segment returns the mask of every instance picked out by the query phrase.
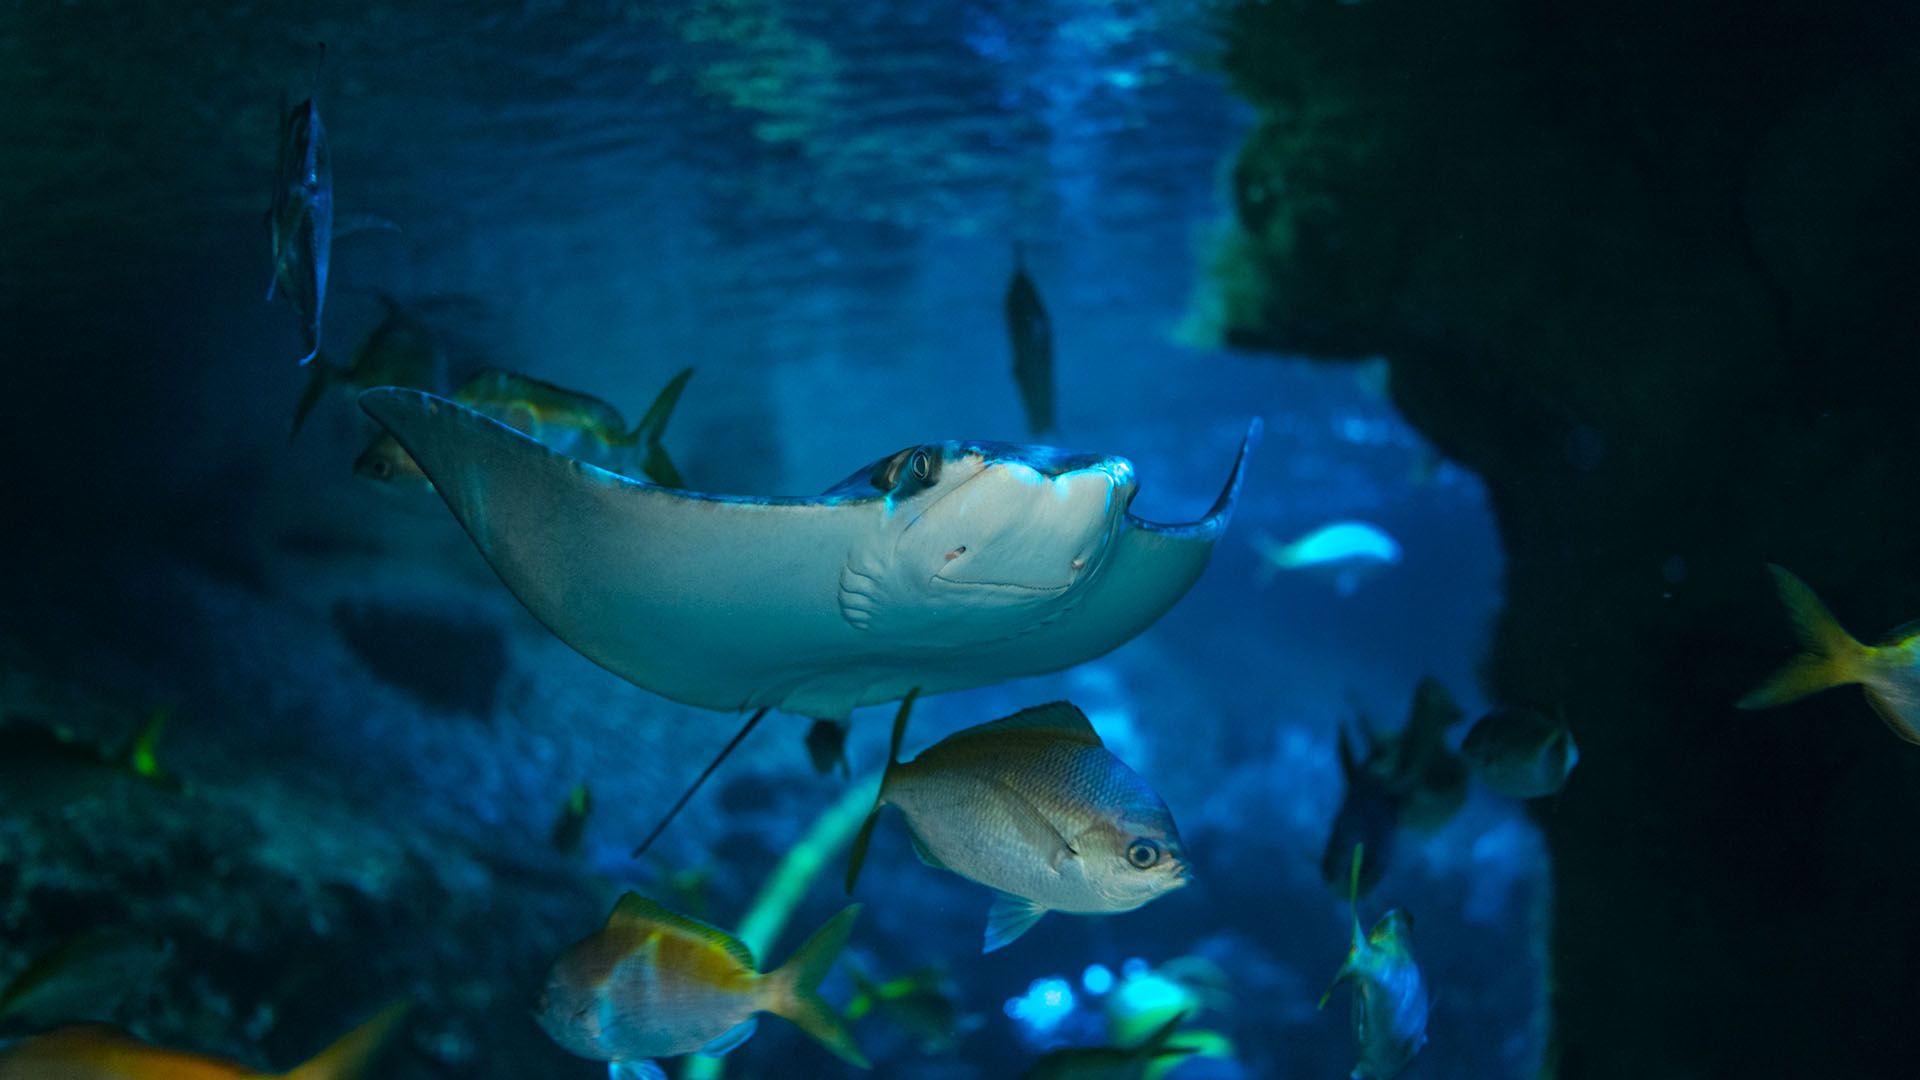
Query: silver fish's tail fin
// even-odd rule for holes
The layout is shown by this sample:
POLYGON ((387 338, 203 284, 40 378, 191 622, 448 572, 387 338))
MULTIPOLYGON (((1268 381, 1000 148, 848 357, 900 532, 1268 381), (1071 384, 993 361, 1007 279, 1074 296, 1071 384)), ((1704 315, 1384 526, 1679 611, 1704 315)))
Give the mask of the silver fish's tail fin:
POLYGON ((684 480, 661 444, 673 412, 687 384, 694 372, 694 368, 688 367, 679 372, 660 392, 634 428, 620 440, 625 445, 642 447, 645 452, 640 467, 647 479, 663 486, 684 487, 684 480))
POLYGON ((863 824, 852 845, 845 881, 846 892, 851 894, 855 886, 881 811, 884 807, 886 794, 899 766, 900 753, 911 710, 919 691, 915 687, 903 699, 897 712, 891 737, 889 755, 882 777, 874 807, 863 824))
POLYGON ((1769 570, 1804 651, 1735 703, 1740 709, 1761 709, 1787 704, 1828 688, 1862 681, 1870 650, 1844 630, 1822 601, 1802 580, 1778 565, 1769 564, 1769 570))
POLYGON ((289 428, 289 441, 297 437, 311 412, 321 399, 337 377, 338 369, 316 349, 308 359, 312 361, 309 370, 308 381, 296 406, 289 428))
POLYGON ((361 1080, 372 1075, 370 1068, 390 1041, 400 1023, 412 1007, 410 1002, 401 1001, 390 1005, 370 1019, 348 1033, 308 1062, 285 1074, 284 1080, 361 1080))
POLYGON ((825 978, 845 946, 861 906, 855 903, 842 910, 802 945, 783 966, 765 976, 767 991, 761 1007, 790 1021, 843 1060, 862 1069, 871 1067, 841 1018, 817 992, 818 984, 825 978))

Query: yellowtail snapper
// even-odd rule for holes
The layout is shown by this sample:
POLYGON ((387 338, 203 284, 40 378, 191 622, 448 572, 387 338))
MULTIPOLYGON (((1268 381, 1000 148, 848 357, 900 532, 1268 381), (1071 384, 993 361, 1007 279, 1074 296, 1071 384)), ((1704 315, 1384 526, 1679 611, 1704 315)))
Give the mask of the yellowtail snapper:
MULTIPOLYGON (((667 487, 684 487, 684 480, 662 444, 666 427, 694 369, 680 371, 659 393, 645 415, 630 429, 615 407, 595 397, 521 374, 491 369, 475 375, 456 390, 452 399, 490 418, 529 435, 550 448, 614 472, 626 474, 635 468, 648 481, 667 487)), ((430 481, 392 435, 384 433, 374 439, 355 462, 355 473, 370 480, 431 488, 430 481)))
POLYGON ((1461 745, 1461 756, 1487 786, 1498 793, 1523 800, 1558 794, 1580 758, 1578 748, 1563 716, 1553 715, 1528 707, 1505 707, 1493 710, 1477 721, 1461 745))
POLYGON ((845 885, 852 892, 881 810, 889 804, 901 809, 920 860, 997 890, 999 895, 990 912, 983 951, 989 953, 1016 940, 1048 912, 1107 914, 1133 910, 1190 881, 1190 872, 1174 821, 1164 802, 1137 774, 1106 749, 1084 714, 1067 701, 1040 706, 955 733, 904 764, 899 755, 914 695, 903 700, 894 725, 890 757, 875 807, 854 843, 845 885))
POLYGON ((1905 742, 1920 744, 1920 728, 1916 728, 1916 716, 1920 716, 1920 620, 1899 626, 1877 645, 1865 645, 1847 632, 1807 584, 1781 566, 1768 566, 1804 651, 1737 702, 1739 709, 1760 709, 1784 705, 1829 688, 1853 684, 1862 685, 1868 702, 1890 730, 1905 742))
POLYGON ((830 920, 776 970, 760 974, 748 946, 726 932, 677 913, 633 892, 622 897, 602 929, 568 949, 553 966, 535 1016, 553 1041, 576 1055, 620 1066, 613 1074, 639 1078, 665 1077, 652 1059, 696 1053, 720 1057, 748 1040, 757 1028, 756 1013, 767 1012, 786 1018, 845 1061, 862 1068, 870 1067, 843 1022, 815 990, 841 952, 860 909, 850 905, 830 920))
POLYGON ((1353 1027, 1360 1058, 1350 1075, 1353 1080, 1388 1080, 1401 1072, 1425 1044, 1429 1004, 1423 977, 1411 951, 1412 916, 1396 908, 1386 913, 1368 933, 1363 934, 1357 908, 1360 873, 1366 856, 1363 847, 1353 852, 1349 900, 1352 917, 1352 940, 1348 956, 1318 1004, 1323 1009, 1342 982, 1353 982, 1353 1027))
POLYGON ((385 1009, 298 1068, 279 1074, 262 1073, 220 1058, 154 1046, 107 1027, 86 1025, 58 1029, 0 1050, 0 1080, 265 1080, 276 1075, 291 1080, 364 1080, 373 1076, 370 1070, 409 1008, 404 1002, 385 1009))
POLYGON ((550 842, 555 851, 564 855, 575 855, 581 850, 593 803, 590 787, 582 781, 570 791, 551 829, 550 842))
POLYGON ((1055 399, 1053 341, 1050 319, 1037 287, 1026 271, 1023 245, 1015 243, 1014 268, 1005 298, 1006 320, 1013 357, 1013 374, 1024 404, 1031 434, 1039 436, 1055 428, 1055 399))
POLYGON ((272 243, 273 273, 267 296, 270 301, 277 291, 286 296, 303 318, 302 329, 308 352, 299 361, 302 366, 318 357, 333 230, 334 203, 330 157, 324 125, 317 104, 326 48, 321 42, 312 93, 296 107, 286 109, 284 93, 281 100, 279 149, 273 192, 267 219, 272 243))

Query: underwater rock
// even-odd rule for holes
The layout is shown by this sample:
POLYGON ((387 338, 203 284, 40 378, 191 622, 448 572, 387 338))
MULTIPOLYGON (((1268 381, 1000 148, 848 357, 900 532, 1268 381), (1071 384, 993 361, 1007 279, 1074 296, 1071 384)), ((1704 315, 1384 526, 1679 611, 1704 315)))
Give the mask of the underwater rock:
POLYGON ((1920 1049, 1920 1029, 1884 1022, 1891 1002, 1906 1000, 1919 933, 1910 916, 1920 845, 1900 812, 1920 781, 1920 756, 1884 736, 1856 695, 1832 694, 1761 716, 1735 713, 1733 701, 1784 658, 1788 636, 1762 569, 1771 560, 1817 576, 1836 605, 1888 626, 1920 607, 1908 550, 1920 513, 1903 493, 1920 326, 1911 316, 1920 159, 1905 151, 1920 135, 1920 64, 1913 21, 1869 4, 1629 3, 1572 11, 1504 1, 1242 4, 1230 19, 1228 71, 1261 116, 1232 173, 1240 234, 1218 263, 1228 342, 1333 359, 1389 356, 1393 401, 1443 455, 1484 478, 1508 557, 1507 595, 1486 673, 1491 698, 1562 702, 1583 750, 1582 780, 1539 816, 1552 853, 1556 902, 1549 945, 1556 1075, 1903 1075, 1920 1049))

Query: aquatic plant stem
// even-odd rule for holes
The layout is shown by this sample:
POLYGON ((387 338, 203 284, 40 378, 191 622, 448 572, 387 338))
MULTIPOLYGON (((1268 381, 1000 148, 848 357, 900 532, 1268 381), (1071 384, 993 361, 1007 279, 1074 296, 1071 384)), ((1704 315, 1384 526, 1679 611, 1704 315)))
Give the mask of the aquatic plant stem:
MULTIPOLYGON (((772 947, 817 877, 846 848, 874 805, 881 776, 876 772, 852 781, 843 793, 825 809, 776 867, 756 894, 736 932, 764 968, 769 963, 772 947)), ((684 1080, 716 1080, 724 1074, 725 1058, 688 1057, 678 1075, 684 1080)))

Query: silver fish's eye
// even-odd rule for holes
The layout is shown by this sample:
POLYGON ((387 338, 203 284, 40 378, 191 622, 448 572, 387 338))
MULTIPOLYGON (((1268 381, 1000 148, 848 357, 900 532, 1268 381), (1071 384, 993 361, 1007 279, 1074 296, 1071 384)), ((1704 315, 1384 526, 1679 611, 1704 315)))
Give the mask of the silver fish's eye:
POLYGON ((922 484, 931 480, 933 475, 933 466, 931 456, 924 450, 917 450, 912 456, 910 465, 913 477, 922 484))
POLYGON ((1142 838, 1132 841, 1127 850, 1127 858, 1131 865, 1139 869, 1149 869, 1160 860, 1162 852, 1160 846, 1151 840, 1142 838))

